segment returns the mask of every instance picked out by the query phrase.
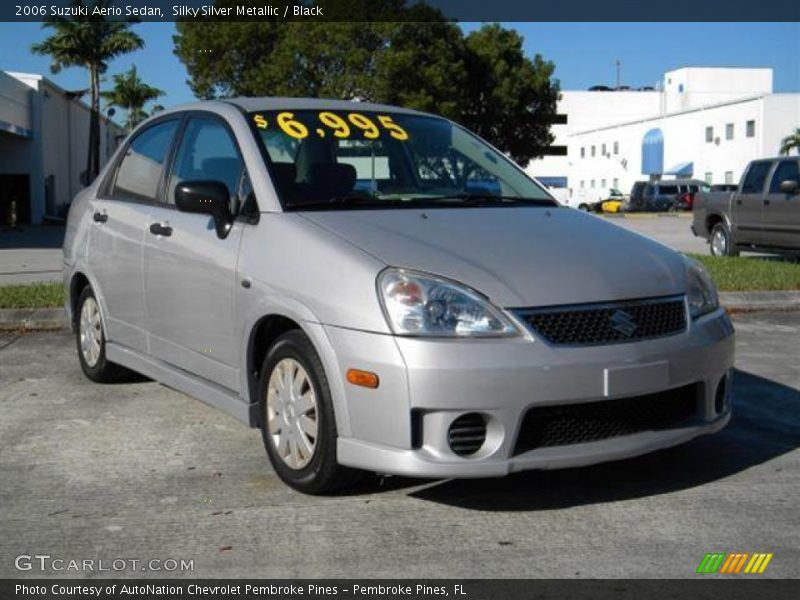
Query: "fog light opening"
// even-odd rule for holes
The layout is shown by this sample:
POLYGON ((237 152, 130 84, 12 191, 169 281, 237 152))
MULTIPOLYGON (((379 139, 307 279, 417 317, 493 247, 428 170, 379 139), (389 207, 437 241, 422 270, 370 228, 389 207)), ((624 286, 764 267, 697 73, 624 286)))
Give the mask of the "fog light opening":
POLYGON ((717 415, 722 415, 728 409, 728 380, 727 376, 723 376, 718 384, 715 395, 715 402, 714 407, 717 415))
POLYGON ((483 415, 476 413, 468 413, 460 416, 453 421, 448 430, 448 444, 452 452, 459 456, 465 457, 473 455, 479 451, 486 441, 487 431, 486 420, 483 415))

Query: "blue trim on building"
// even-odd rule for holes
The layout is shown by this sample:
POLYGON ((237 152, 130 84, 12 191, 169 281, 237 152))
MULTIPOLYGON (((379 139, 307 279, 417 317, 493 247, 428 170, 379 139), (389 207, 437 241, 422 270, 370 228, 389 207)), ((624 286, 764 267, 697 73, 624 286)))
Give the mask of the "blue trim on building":
POLYGON ((644 136, 642 143, 642 174, 653 175, 663 175, 663 170, 664 140, 662 131, 657 127, 648 131, 644 136))
POLYGON ((6 132, 30 139, 33 138, 33 131, 26 129, 5 121, 0 120, 0 131, 6 132))

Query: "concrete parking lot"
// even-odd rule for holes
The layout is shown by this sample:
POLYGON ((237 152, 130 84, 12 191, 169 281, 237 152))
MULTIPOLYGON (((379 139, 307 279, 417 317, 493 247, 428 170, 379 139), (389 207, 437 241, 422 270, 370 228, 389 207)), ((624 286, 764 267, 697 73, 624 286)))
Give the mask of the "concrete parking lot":
MULTIPOLYGON (((79 370, 72 337, 67 332, 4 334, 0 342, 0 578, 64 575, 50 570, 16 571, 13 558, 21 554, 43 554, 67 560, 160 559, 194 560, 194 571, 171 574, 202 577, 691 577, 706 552, 774 552, 774 557, 763 577, 800 576, 800 509, 800 365, 797 342, 800 337, 800 313, 756 313, 736 316, 738 354, 733 421, 722 433, 644 457, 582 469, 526 473, 499 480, 453 481, 371 480, 349 494, 328 498, 305 497, 285 487, 273 473, 265 457, 259 433, 186 396, 149 381, 103 386, 90 383, 79 370)), ((118 574, 156 576, 164 573, 127 571, 118 574)))

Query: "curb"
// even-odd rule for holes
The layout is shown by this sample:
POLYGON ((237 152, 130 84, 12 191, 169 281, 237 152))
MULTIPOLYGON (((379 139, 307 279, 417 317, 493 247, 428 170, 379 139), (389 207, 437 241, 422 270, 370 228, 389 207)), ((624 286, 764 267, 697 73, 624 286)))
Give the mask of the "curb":
POLYGON ((64 308, 40 308, 38 309, 0 309, 0 331, 41 331, 67 329, 69 325, 64 308))
POLYGON ((604 218, 617 219, 625 219, 646 220, 662 218, 677 219, 692 219, 692 212, 687 212, 649 213, 645 212, 637 213, 630 213, 622 212, 620 213, 601 213, 597 215, 604 218))
POLYGON ((750 292, 719 292, 720 303, 729 311, 736 311, 743 312, 771 310, 776 311, 789 311, 800 310, 800 291, 754 291, 750 292))
MULTIPOLYGON (((779 311, 800 311, 800 291, 755 291, 751 292, 719 292, 720 304, 729 311, 736 312, 779 311)), ((39 309, 0 309, 0 331, 48 331, 65 329, 70 328, 64 308, 41 308, 39 309)))

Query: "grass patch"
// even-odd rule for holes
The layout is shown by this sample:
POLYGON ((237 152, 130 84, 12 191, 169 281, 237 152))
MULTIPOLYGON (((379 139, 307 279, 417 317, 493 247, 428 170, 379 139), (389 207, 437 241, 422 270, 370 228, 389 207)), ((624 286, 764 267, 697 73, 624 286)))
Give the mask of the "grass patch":
POLYGON ((767 257, 717 257, 705 255, 692 254, 691 256, 702 262, 709 272, 720 291, 761 291, 800 290, 800 263, 796 260, 767 257))
POLYGON ((60 307, 64 305, 64 298, 63 283, 36 283, 34 284, 0 286, 0 309, 33 308, 60 307))

